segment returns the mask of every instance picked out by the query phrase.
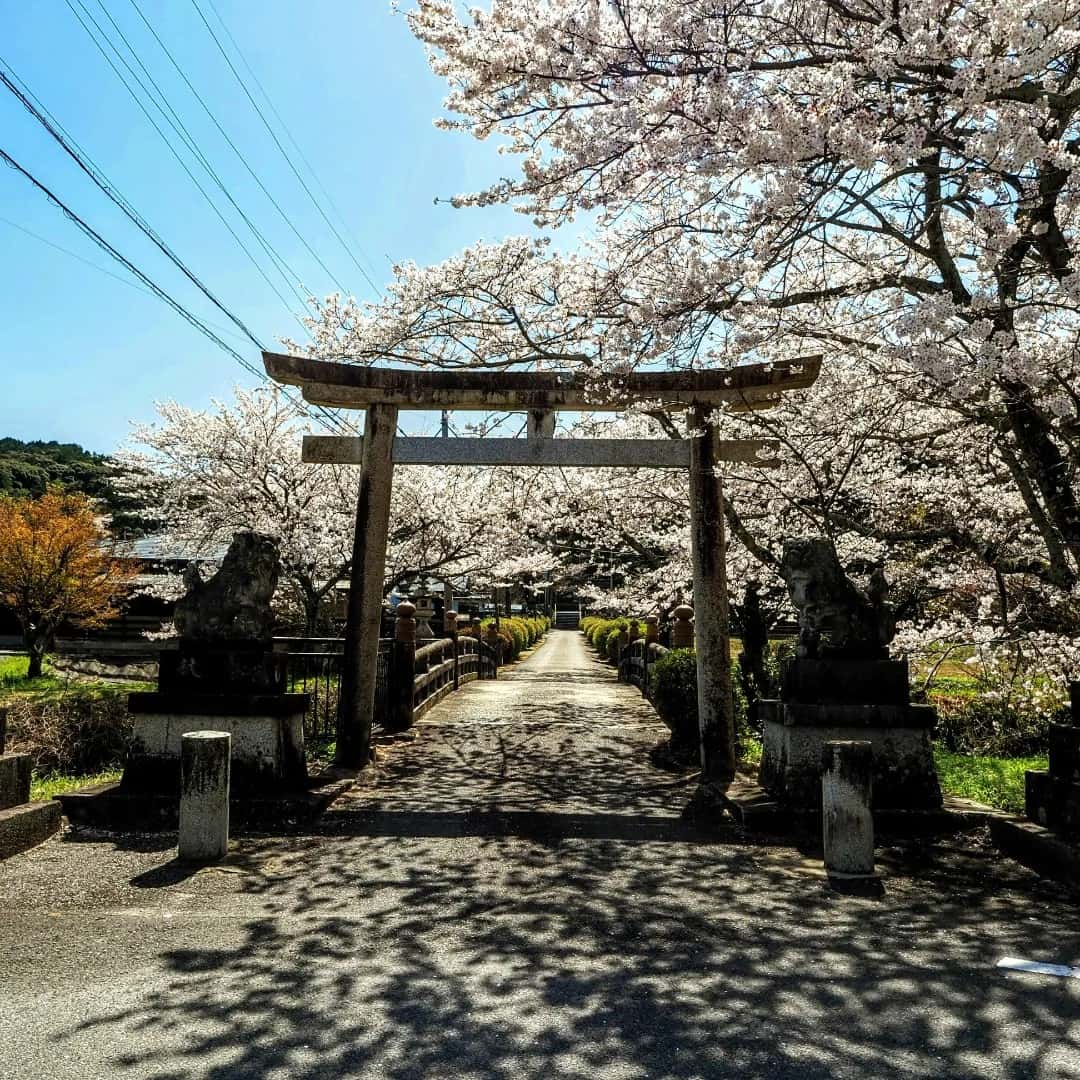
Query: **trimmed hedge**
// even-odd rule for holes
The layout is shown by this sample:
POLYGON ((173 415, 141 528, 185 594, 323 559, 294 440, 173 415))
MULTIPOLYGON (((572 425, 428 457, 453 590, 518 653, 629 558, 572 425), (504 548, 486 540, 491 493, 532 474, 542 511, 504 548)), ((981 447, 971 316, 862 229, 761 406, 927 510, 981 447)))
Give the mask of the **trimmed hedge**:
POLYGON ((609 619, 597 616, 589 616, 581 621, 581 628, 589 642, 602 658, 614 660, 621 630, 636 627, 638 636, 643 637, 645 633, 645 623, 641 620, 623 617, 609 619))
MULTIPOLYGON (((550 620, 545 617, 515 616, 506 616, 499 619, 498 636, 503 644, 503 654, 505 662, 515 660, 523 651, 536 643, 550 627, 550 620)), ((488 618, 481 623, 485 630, 496 622, 493 618, 488 618)))
MULTIPOLYGON (((688 649, 674 649, 667 652, 652 666, 650 687, 652 699, 659 715, 672 732, 673 744, 691 743, 696 745, 698 736, 697 673, 695 651, 688 649)), ((731 677, 736 737, 744 742, 750 733, 748 719, 749 710, 739 674, 738 661, 731 663, 731 677)))

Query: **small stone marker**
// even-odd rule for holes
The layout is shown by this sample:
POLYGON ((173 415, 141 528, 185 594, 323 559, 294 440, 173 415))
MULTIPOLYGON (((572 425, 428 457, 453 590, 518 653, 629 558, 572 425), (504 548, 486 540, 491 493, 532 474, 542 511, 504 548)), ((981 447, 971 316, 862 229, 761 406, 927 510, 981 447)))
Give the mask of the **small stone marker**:
POLYGON ((874 826, 871 809, 873 754, 870 741, 831 741, 825 745, 822 781, 823 840, 825 867, 831 881, 842 883, 871 885, 878 882, 874 867, 874 826))
POLYGON ((197 731, 184 734, 181 739, 181 794, 180 798, 178 856, 184 862, 210 862, 224 857, 228 849, 231 736, 227 732, 197 731))

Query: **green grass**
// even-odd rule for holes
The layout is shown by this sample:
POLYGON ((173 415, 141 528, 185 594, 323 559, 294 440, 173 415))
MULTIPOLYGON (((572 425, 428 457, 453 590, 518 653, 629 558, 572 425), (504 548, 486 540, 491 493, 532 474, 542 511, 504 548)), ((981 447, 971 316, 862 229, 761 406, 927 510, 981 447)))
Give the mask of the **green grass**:
POLYGON ((763 751, 761 742, 756 738, 749 736, 744 736, 739 743, 739 758, 740 764, 748 764, 756 767, 760 765, 763 751))
POLYGON ((957 754, 935 746, 935 759, 942 787, 946 792, 1013 813, 1024 813, 1025 771, 1030 770, 1046 769, 1048 759, 1044 756, 1013 758, 980 757, 957 754))
MULTIPOLYGON (((1008 812, 1022 814, 1025 808, 1025 771, 1038 770, 1047 768, 1047 758, 1043 756, 1016 758, 978 757, 953 753, 937 745, 933 751, 942 789, 949 794, 969 799, 1008 812)), ((762 744, 755 738, 744 738, 740 744, 740 764, 756 768, 761 764, 762 744)))
POLYGON ((94 774, 77 775, 51 774, 44 776, 35 776, 31 782, 30 801, 46 801, 56 795, 88 786, 118 781, 121 775, 120 771, 107 770, 94 774))
POLYGON ((26 656, 0 656, 0 698, 14 694, 46 694, 64 689, 69 681, 54 674, 48 661, 44 662, 42 675, 33 679, 26 677, 29 661, 26 656))
POLYGON ((0 656, 0 703, 6 698, 23 697, 38 699, 54 698, 74 690, 94 696, 155 689, 153 683, 133 680, 77 678, 55 673, 47 657, 44 662, 42 676, 31 679, 27 677, 28 659, 24 656, 0 656))

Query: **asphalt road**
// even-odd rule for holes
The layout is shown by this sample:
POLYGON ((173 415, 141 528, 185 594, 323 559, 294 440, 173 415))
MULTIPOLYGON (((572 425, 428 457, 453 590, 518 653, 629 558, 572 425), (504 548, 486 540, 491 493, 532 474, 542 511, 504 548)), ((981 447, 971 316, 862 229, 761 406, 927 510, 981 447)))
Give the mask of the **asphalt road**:
POLYGON ((1080 912, 1076 898, 972 842, 880 852, 887 890, 883 900, 844 898, 827 892, 816 860, 792 848, 747 845, 732 834, 698 834, 678 819, 693 781, 654 769, 646 751, 664 735, 649 707, 584 651, 579 634, 559 633, 504 680, 476 683, 440 704, 418 727, 417 740, 386 746, 376 775, 329 814, 314 836, 239 839, 227 864, 192 874, 172 862, 171 839, 67 835, 0 865, 0 1078, 26 1078, 448 1077, 515 1078, 1045 1078, 1080 1077, 1080 981, 1002 972, 993 967, 1002 955, 1080 964, 1080 912))

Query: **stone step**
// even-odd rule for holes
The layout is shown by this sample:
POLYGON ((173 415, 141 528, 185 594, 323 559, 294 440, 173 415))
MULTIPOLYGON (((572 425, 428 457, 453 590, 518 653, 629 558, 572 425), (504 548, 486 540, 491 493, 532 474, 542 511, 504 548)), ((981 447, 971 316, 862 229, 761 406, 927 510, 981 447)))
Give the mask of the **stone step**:
MULTIPOLYGON (((119 831, 158 832, 176 830, 178 822, 179 793, 171 795, 123 788, 123 784, 114 782, 65 793, 57 797, 71 825, 119 831)), ((335 800, 356 783, 357 771, 331 766, 310 777, 306 789, 251 797, 235 796, 230 799, 230 826, 235 829, 284 828, 292 825, 308 826, 335 800)))
POLYGON ((21 754, 0 754, 0 810, 5 810, 28 802, 30 797, 31 769, 31 760, 29 755, 21 754))
POLYGON ((0 810, 0 861, 38 845, 58 831, 61 823, 61 807, 56 801, 29 803, 0 810))
POLYGON ((1080 840, 1070 838, 1036 823, 1012 816, 1004 816, 991 822, 991 835, 999 849, 1040 874, 1076 887, 1080 886, 1080 840))

